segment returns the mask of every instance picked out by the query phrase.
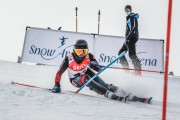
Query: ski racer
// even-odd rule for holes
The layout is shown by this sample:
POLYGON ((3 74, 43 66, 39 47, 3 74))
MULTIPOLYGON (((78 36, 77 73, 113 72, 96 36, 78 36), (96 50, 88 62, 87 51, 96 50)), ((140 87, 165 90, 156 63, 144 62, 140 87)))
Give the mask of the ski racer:
MULTIPOLYGON (((81 39, 77 40, 74 46, 73 52, 67 55, 63 61, 60 66, 60 69, 57 71, 55 79, 55 85, 52 90, 53 93, 59 93, 61 92, 61 88, 60 83, 62 74, 67 70, 68 72, 69 79, 72 85, 79 88, 80 87, 94 76, 95 74, 94 70, 98 72, 102 69, 102 68, 96 60, 93 54, 89 53, 88 44, 85 40, 81 39)), ((92 90, 99 94, 103 95, 108 98, 110 98, 112 99, 126 102, 128 98, 128 100, 146 102, 150 102, 149 99, 141 99, 128 93, 121 89, 111 84, 108 84, 103 81, 98 75, 94 80, 90 82, 87 86, 88 87, 92 90)))

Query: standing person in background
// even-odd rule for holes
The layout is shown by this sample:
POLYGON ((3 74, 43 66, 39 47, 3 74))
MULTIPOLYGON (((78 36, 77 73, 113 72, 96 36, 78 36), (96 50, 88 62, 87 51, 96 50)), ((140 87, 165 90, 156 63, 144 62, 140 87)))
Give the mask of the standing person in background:
MULTIPOLYGON (((119 51, 118 55, 120 55, 122 52, 127 51, 128 51, 130 59, 132 60, 132 64, 134 65, 135 70, 135 74, 140 75, 141 75, 141 64, 139 59, 136 54, 136 44, 139 38, 138 24, 138 20, 139 16, 137 13, 132 13, 132 7, 130 5, 126 5, 125 8, 126 16, 127 14, 126 21, 126 28, 125 41, 122 47, 119 51)), ((127 60, 125 56, 124 57, 120 59, 120 62, 124 68, 129 68, 129 65, 127 60)))

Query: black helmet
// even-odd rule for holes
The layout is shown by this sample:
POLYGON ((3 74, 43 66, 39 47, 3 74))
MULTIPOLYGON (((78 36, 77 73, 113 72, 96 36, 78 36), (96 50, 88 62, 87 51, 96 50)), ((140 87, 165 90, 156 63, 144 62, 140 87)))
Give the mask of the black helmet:
POLYGON ((132 12, 132 8, 131 5, 126 5, 125 7, 125 11, 126 9, 130 9, 132 12))
POLYGON ((74 47, 74 49, 88 49, 88 43, 84 40, 82 39, 80 39, 76 41, 74 47))

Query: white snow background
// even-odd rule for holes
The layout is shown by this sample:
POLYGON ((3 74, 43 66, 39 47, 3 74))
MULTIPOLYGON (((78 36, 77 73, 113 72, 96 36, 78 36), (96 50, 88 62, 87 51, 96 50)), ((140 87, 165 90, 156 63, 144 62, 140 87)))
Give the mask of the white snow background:
MULTIPOLYGON (((153 102, 151 105, 147 104, 134 102, 124 103, 123 102, 110 100, 91 91, 87 87, 81 90, 79 94, 67 93, 68 90, 74 91, 78 90, 70 84, 66 71, 63 75, 61 84, 62 88, 62 93, 58 94, 52 93, 45 89, 33 88, 17 85, 12 85, 11 83, 12 81, 36 86, 43 88, 52 88, 54 85, 54 78, 58 67, 52 66, 37 66, 33 65, 21 64, 10 62, 0 61, 0 120, 158 120, 162 119, 162 110, 163 90, 163 86, 164 76, 161 74, 155 74, 145 73, 141 76, 136 76, 131 73, 133 72, 126 72, 122 70, 112 69, 108 69, 103 72, 100 76, 105 82, 113 84, 141 97, 153 97, 153 102), (82 93, 90 95, 92 96, 82 95, 82 93)), ((167 120, 180 120, 180 97, 179 93, 180 89, 180 77, 174 76, 169 76, 168 85, 167 116, 167 120)))

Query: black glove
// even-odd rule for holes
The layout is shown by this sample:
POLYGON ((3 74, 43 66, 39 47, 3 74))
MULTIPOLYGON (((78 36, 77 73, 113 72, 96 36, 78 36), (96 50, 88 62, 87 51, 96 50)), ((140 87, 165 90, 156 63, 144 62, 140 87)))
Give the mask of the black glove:
POLYGON ((60 93, 61 91, 60 84, 59 83, 55 83, 55 85, 52 90, 53 93, 60 93))
POLYGON ((101 67, 98 62, 94 61, 90 61, 90 65, 89 63, 90 68, 95 69, 93 70, 97 70, 101 69, 101 67))

